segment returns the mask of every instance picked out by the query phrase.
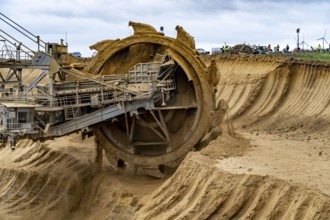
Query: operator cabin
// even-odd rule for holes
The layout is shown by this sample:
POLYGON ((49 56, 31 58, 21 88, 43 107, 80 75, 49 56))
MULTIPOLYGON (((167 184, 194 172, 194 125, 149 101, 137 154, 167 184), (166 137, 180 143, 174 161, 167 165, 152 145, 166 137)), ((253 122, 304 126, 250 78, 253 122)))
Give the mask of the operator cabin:
POLYGON ((0 114, 1 112, 0 121, 0 131, 4 134, 9 133, 14 135, 19 133, 22 134, 26 133, 26 132, 30 133, 36 130, 36 128, 34 125, 33 121, 35 113, 35 108, 41 106, 34 104, 28 103, 6 102, 2 102, 0 105, 0 114))

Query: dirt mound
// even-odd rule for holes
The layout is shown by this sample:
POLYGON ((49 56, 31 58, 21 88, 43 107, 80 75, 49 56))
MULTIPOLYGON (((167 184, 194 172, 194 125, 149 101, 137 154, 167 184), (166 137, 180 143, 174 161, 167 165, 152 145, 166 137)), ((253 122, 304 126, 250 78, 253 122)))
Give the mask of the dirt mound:
POLYGON ((94 174, 90 182, 85 186, 84 191, 80 196, 80 201, 76 203, 75 208, 65 215, 65 219, 88 219, 92 220, 97 219, 132 219, 138 207, 138 203, 142 197, 152 192, 162 184, 164 180, 145 176, 134 176, 123 174, 114 174, 108 171, 107 172, 97 173, 94 174))
POLYGON ((330 216, 330 197, 312 191, 296 185, 292 185, 286 182, 267 176, 263 177, 254 175, 235 175, 221 171, 206 157, 201 156, 197 153, 191 153, 185 160, 175 174, 160 187, 155 191, 141 201, 142 208, 135 214, 135 219, 150 219, 154 218, 161 219, 263 219, 325 219, 330 216))
POLYGON ((237 44, 239 45, 235 45, 230 52, 230 53, 235 54, 242 54, 240 53, 247 54, 252 54, 253 52, 253 50, 251 46, 243 44, 237 44))

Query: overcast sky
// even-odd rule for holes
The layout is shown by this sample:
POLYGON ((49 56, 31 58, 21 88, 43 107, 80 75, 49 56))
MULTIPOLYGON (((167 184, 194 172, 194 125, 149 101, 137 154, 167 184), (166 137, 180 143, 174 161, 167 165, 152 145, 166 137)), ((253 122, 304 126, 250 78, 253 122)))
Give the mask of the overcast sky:
MULTIPOLYGON (((288 44, 293 48, 296 44, 296 29, 300 27, 300 39, 315 47, 321 42, 316 39, 323 37, 325 30, 329 29, 326 38, 330 42, 330 0, 114 0, 0 0, 0 12, 6 15, 36 35, 40 35, 45 42, 60 42, 60 38, 67 39, 70 52, 79 51, 85 56, 91 56, 93 51, 89 51, 89 46, 101 40, 127 37, 133 33, 132 27, 128 27, 129 20, 151 24, 158 30, 160 26, 164 26, 166 36, 176 37, 175 25, 182 25, 195 39, 197 46, 209 50, 213 47, 223 46, 225 42, 231 46, 245 42, 250 44, 265 45, 271 44, 273 46, 279 44, 281 49, 288 44)), ((0 20, 0 29, 8 31, 9 27, 0 20)))

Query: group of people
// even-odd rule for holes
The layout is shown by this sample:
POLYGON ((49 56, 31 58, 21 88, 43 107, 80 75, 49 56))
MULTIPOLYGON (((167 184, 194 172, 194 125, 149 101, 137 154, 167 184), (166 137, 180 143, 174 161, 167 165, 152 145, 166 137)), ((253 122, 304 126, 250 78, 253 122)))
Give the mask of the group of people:
MULTIPOLYGON (((274 52, 280 52, 280 47, 278 44, 275 48, 274 46, 274 52)), ((289 46, 288 44, 283 50, 285 52, 289 52, 290 47, 289 46)), ((267 47, 267 50, 271 52, 273 52, 273 48, 272 50, 271 45, 270 43, 267 47)))
MULTIPOLYGON (((270 43, 267 47, 267 51, 271 52, 280 52, 280 47, 278 44, 275 48, 274 46, 274 51, 273 50, 271 47, 271 44, 270 43)), ((226 46, 222 46, 221 51, 221 53, 226 53, 230 52, 231 48, 229 45, 224 45, 226 46)), ((283 52, 288 53, 290 49, 289 45, 287 44, 285 48, 284 46, 283 52)), ((321 44, 318 44, 317 49, 317 50, 319 53, 322 49, 321 44)), ((300 51, 300 48, 294 48, 294 50, 295 52, 300 51)), ((314 49, 312 46, 311 48, 312 52, 314 49)), ((329 52, 330 50, 330 43, 329 45, 329 52)))
MULTIPOLYGON (((318 44, 317 49, 316 47, 317 52, 320 52, 322 49, 321 44, 318 44)), ((283 50, 285 52, 289 52, 290 47, 289 46, 288 44, 283 50)), ((300 48, 295 48, 294 51, 300 51, 300 48)), ((276 50, 277 51, 279 52, 279 45, 277 45, 276 50)), ((311 45, 311 50, 313 51, 314 49, 311 45)), ((328 49, 330 52, 330 45, 329 43, 329 49, 328 49)))
MULTIPOLYGON (((321 44, 318 44, 318 45, 316 49, 319 53, 322 49, 321 44)), ((324 49, 330 51, 330 42, 329 44, 329 48, 328 49, 324 49)), ((313 52, 314 49, 311 45, 311 49, 313 52)))

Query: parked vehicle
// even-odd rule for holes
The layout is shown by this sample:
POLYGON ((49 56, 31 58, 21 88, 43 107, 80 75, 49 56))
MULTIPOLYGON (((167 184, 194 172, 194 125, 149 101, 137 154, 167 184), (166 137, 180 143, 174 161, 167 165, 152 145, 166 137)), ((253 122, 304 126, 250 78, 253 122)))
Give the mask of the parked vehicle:
POLYGON ((223 52, 222 48, 218 47, 214 47, 216 48, 212 48, 212 54, 219 54, 223 53, 223 52))
POLYGON ((268 54, 272 52, 265 46, 259 46, 255 48, 253 52, 253 54, 268 54))
POLYGON ((76 57, 81 58, 82 54, 79 52, 73 52, 70 54, 76 57))
POLYGON ((211 53, 209 51, 205 51, 205 50, 201 48, 197 48, 196 50, 199 54, 204 55, 208 55, 211 53))

